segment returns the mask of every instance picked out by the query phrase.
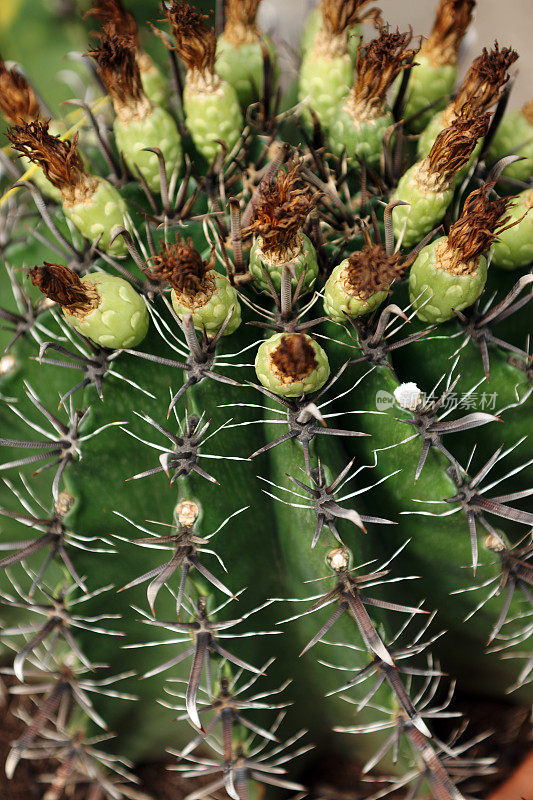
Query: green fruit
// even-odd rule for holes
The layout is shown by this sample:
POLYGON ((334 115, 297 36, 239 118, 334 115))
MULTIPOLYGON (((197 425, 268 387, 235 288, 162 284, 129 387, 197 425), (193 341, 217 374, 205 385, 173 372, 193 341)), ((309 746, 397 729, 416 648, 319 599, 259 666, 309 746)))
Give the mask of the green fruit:
POLYGON ((492 250, 493 255, 491 263, 496 267, 507 270, 512 270, 529 265, 533 260, 533 190, 527 188, 513 199, 514 205, 505 213, 505 217, 510 217, 508 224, 518 220, 517 224, 499 234, 492 250))
POLYGON ((224 335, 232 334, 239 326, 241 322, 241 309, 236 290, 230 283, 226 276, 212 270, 207 272, 204 280, 209 281, 211 278, 214 282, 214 288, 206 303, 195 305, 198 300, 198 294, 195 298, 195 304, 190 306, 172 290, 171 294, 172 304, 176 313, 180 318, 187 314, 191 314, 193 319, 194 327, 199 330, 205 329, 208 335, 213 336, 218 332, 229 312, 234 307, 230 321, 224 331, 224 335))
POLYGON ((487 267, 486 260, 482 255, 474 271, 463 275, 452 274, 441 267, 439 263, 439 250, 447 241, 446 237, 442 237, 422 248, 410 271, 409 280, 409 288, 410 300, 419 318, 425 322, 440 323, 453 318, 456 311, 460 311, 472 305, 482 293, 487 279, 487 267))
MULTIPOLYGON (((234 88, 241 106, 247 106, 255 102, 262 96, 263 84, 263 52, 259 38, 251 42, 247 42, 237 45, 227 39, 223 33, 217 39, 216 73, 234 88)), ((270 37, 262 35, 262 39, 267 48, 274 67, 274 76, 279 73, 276 50, 270 37)))
MULTIPOLYGON (((322 13, 320 7, 314 7, 308 14, 303 29, 300 41, 300 49, 302 54, 306 54, 312 47, 316 36, 322 27, 322 13)), ((348 30, 348 50, 354 64, 356 60, 359 41, 359 37, 361 33, 361 26, 355 25, 348 30)))
POLYGON ((141 79, 143 92, 154 107, 163 106, 164 108, 167 103, 168 89, 165 77, 159 68, 146 53, 141 53, 140 60, 141 79))
POLYGON ((220 81, 215 90, 211 91, 197 91, 186 84, 183 101, 187 124, 197 151, 208 161, 212 161, 221 148, 218 139, 224 143, 228 152, 233 148, 242 133, 243 125, 243 120, 237 96, 233 87, 225 81, 220 81))
POLYGON ((250 251, 249 270, 254 278, 254 285, 264 291, 269 291, 269 285, 264 276, 262 265, 266 268, 275 288, 279 291, 281 287, 281 279, 284 264, 288 261, 293 265, 296 273, 296 279, 292 278, 292 285, 294 289, 304 269, 305 275, 302 286, 302 293, 309 291, 314 284, 318 274, 318 267, 316 251, 311 241, 305 234, 301 234, 301 249, 298 255, 289 255, 287 261, 282 261, 270 254, 265 254, 262 249, 260 237, 256 238, 250 251))
MULTIPOLYGON (((300 70, 299 77, 298 99, 306 106, 311 107, 317 116, 322 128, 328 129, 342 101, 347 95, 351 87, 353 76, 353 64, 349 54, 345 53, 336 57, 329 57, 315 53, 313 48, 304 55, 300 70)), ((309 124, 312 119, 308 111, 304 116, 304 120, 309 124)))
POLYGON ((383 115, 371 120, 356 120, 344 106, 332 119, 330 125, 329 136, 333 151, 339 154, 345 149, 348 158, 353 160, 357 156, 372 168, 377 168, 380 164, 383 146, 383 138, 387 129, 394 124, 392 114, 388 111, 383 115))
POLYGON ((388 291, 380 291, 367 298, 362 299, 347 292, 340 279, 343 272, 348 265, 348 258, 336 266, 326 282, 324 289, 324 313, 335 322, 345 322, 347 317, 356 318, 369 314, 377 308, 388 296, 388 291))
POLYGON ((403 246, 409 248, 414 246, 442 220, 453 197, 453 189, 446 189, 440 192, 422 192, 415 178, 418 165, 415 164, 406 171, 401 178, 391 200, 401 200, 410 205, 398 206, 393 209, 394 234, 397 240, 404 230, 404 225, 406 225, 402 240, 403 246))
POLYGON ((89 198, 77 203, 63 203, 63 209, 65 214, 82 234, 91 242, 99 241, 98 247, 116 257, 123 257, 128 253, 123 238, 119 236, 111 245, 110 240, 116 227, 128 227, 126 204, 118 191, 113 185, 103 178, 96 178, 98 184, 96 190, 89 198))
POLYGON ((65 317, 74 328, 85 336, 103 347, 111 349, 130 348, 136 347, 146 336, 149 325, 149 315, 144 301, 128 282, 118 277, 98 272, 87 274, 81 278, 82 282, 94 284, 101 300, 98 307, 81 318, 64 311, 65 317))
MULTIPOLYGON (((409 129, 415 133, 420 133, 430 121, 435 112, 445 107, 449 96, 453 89, 457 75, 457 65, 436 65, 426 55, 418 54, 415 59, 416 63, 411 72, 405 96, 404 118, 406 119, 421 111, 430 104, 435 104, 410 123, 409 129)), ((396 85, 399 89, 401 77, 397 80, 396 85)))
POLYGON ((316 366, 307 374, 297 377, 282 375, 272 363, 272 355, 278 348, 284 338, 294 334, 277 333, 260 345, 255 360, 255 370, 258 378, 264 387, 275 393, 284 397, 295 398, 318 391, 326 382, 330 373, 328 358, 325 352, 316 341, 306 334, 301 334, 313 350, 316 366))
POLYGON ((533 171, 533 125, 526 117, 522 110, 516 109, 505 114, 498 127, 490 146, 487 161, 491 163, 507 155, 521 155, 524 160, 514 162, 505 168, 502 179, 508 178, 524 181, 529 180, 533 171))
POLYGON ((160 149, 164 157, 167 174, 172 175, 175 170, 179 171, 182 161, 182 150, 180 138, 174 121, 166 109, 154 107, 148 116, 142 119, 133 119, 126 121, 117 116, 113 125, 118 150, 123 154, 126 163, 133 175, 137 175, 137 168, 140 170, 150 189, 157 193, 160 189, 159 161, 155 153, 145 152, 145 148, 156 147, 160 149))

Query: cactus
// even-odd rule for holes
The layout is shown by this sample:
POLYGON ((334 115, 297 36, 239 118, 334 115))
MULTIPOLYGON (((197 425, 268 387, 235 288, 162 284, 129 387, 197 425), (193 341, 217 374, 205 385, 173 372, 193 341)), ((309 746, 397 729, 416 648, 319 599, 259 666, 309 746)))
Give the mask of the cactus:
MULTIPOLYGON (((411 34, 391 34, 383 24, 361 58, 354 95, 391 125, 361 125, 356 148, 336 146, 334 125, 328 142, 318 125, 298 148, 291 147, 309 111, 274 102, 272 45, 257 48, 256 2, 229 0, 232 21, 247 20, 254 32, 247 93, 229 78, 242 72, 242 54, 219 41, 203 13, 184 2, 166 1, 151 30, 168 46, 170 67, 147 67, 136 21, 120 0, 96 0, 88 16, 100 25, 86 76, 87 95, 68 106, 53 133, 27 78, 0 60, 1 111, 9 125, 1 153, 0 512, 1 671, 11 693, 25 699, 16 708, 22 731, 11 746, 5 772, 12 778, 21 760, 45 759, 43 800, 83 795, 94 800, 146 800, 135 769, 142 760, 164 761, 188 780, 188 800, 220 794, 237 800, 311 790, 318 797, 322 765, 327 755, 354 763, 376 783, 351 788, 374 799, 405 789, 412 798, 455 800, 486 794, 498 756, 491 732, 471 736, 452 696, 455 683, 463 693, 530 705, 533 694, 531 461, 527 432, 532 400, 527 304, 532 298, 531 185, 506 196, 508 157, 497 163, 479 147, 462 183, 456 178, 491 125, 496 138, 502 113, 491 114, 516 54, 508 47, 504 66, 481 101, 457 107, 420 163, 405 138, 386 131, 401 120, 401 102, 388 111, 384 94, 397 72, 412 63, 411 34), (57 196, 40 180, 22 180, 15 160, 21 153, 41 167, 57 196), (400 50, 381 73, 370 57, 385 41, 400 50), (150 91, 148 75, 168 75, 168 85, 150 91), (113 102, 118 124, 107 112, 104 87, 113 102)), ((474 4, 441 2, 440 45, 455 54, 474 4), (462 18, 452 33, 441 14, 452 5, 462 18)), ((367 3, 338 0, 322 4, 348 58, 346 33, 367 3)), ((339 119, 349 101, 331 91, 332 114, 339 119)))

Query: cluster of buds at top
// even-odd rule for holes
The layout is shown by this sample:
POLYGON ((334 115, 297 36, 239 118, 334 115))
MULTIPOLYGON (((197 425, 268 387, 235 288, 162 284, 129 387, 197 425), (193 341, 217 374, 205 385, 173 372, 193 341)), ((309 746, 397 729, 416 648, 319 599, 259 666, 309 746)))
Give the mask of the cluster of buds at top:
POLYGON ((441 0, 436 15, 435 21, 431 33, 421 48, 421 54, 429 58, 434 64, 441 65, 456 64, 458 51, 460 45, 471 21, 476 0, 441 0))

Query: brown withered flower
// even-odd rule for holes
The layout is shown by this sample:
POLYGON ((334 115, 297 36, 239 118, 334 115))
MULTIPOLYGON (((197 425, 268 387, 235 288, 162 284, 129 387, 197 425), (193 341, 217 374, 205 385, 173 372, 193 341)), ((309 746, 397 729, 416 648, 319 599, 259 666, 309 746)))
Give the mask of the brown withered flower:
POLYGON ((451 227, 448 235, 446 248, 451 258, 451 264, 446 266, 448 271, 456 273, 464 273, 469 271, 469 265, 477 265, 478 257, 486 252, 496 240, 499 234, 517 224, 518 220, 508 224, 511 216, 505 216, 507 211, 513 206, 513 197, 496 197, 490 200, 489 195, 496 182, 489 182, 469 194, 466 200, 460 217, 451 227))
POLYGON ((85 18, 94 17, 98 18, 102 22, 103 30, 111 36, 116 35, 128 37, 137 42, 138 28, 136 21, 132 13, 127 10, 120 0, 94 0, 92 8, 85 14, 85 18))
POLYGON ((134 41, 129 37, 103 32, 99 46, 87 52, 87 55, 93 58, 96 64, 98 74, 112 100, 117 115, 122 119, 143 119, 150 111, 150 104, 143 91, 141 76, 136 56, 136 49, 134 41))
POLYGON ((419 185, 428 191, 438 192, 448 188, 453 177, 458 171, 467 164, 479 138, 485 136, 489 127, 490 117, 488 113, 473 115, 464 113, 454 120, 452 124, 439 133, 428 155, 419 165, 417 177, 419 185))
POLYGON ((40 166, 48 180, 61 192, 64 202, 71 203, 79 202, 84 196, 91 196, 97 188, 97 180, 86 173, 82 159, 77 147, 78 137, 77 132, 72 140, 63 140, 58 136, 52 136, 49 132, 49 120, 46 121, 37 121, 14 126, 7 131, 7 135, 14 149, 18 151, 40 166))
POLYGON ((225 15, 226 19, 224 29, 224 36, 228 41, 237 46, 247 43, 256 41, 259 35, 259 31, 256 22, 257 14, 261 0, 226 0, 225 7, 225 15))
POLYGON ((314 41, 315 52, 330 58, 338 57, 347 51, 349 29, 359 23, 371 19, 377 22, 381 19, 380 10, 374 7, 368 8, 372 0, 322 0, 321 9, 322 25, 314 41))
POLYGON ((486 111, 497 102, 501 95, 502 88, 508 83, 510 78, 508 71, 510 67, 519 57, 517 52, 511 48, 500 49, 497 41, 489 52, 485 47, 480 55, 472 63, 455 98, 445 111, 445 120, 448 124, 464 110, 469 114, 481 113, 486 111))
POLYGON ((0 112, 10 124, 28 123, 38 119, 41 113, 39 102, 32 88, 26 78, 14 68, 8 69, 0 55, 0 112))
POLYGON ((177 293, 186 297, 192 298, 197 294, 208 289, 207 283, 211 283, 208 273, 214 268, 215 253, 212 249, 209 261, 205 262, 198 251, 194 247, 191 237, 186 239, 177 234, 175 243, 163 243, 159 254, 149 259, 150 270, 149 277, 154 280, 168 283, 177 293))
POLYGON ((209 15, 203 14, 184 0, 173 0, 169 4, 163 3, 163 12, 171 27, 176 44, 175 48, 179 56, 191 73, 199 73, 204 79, 214 74, 215 70, 216 35, 214 30, 205 23, 209 15))
POLYGON ((77 274, 64 265, 54 264, 45 261, 42 266, 36 266, 28 270, 27 274, 33 284, 48 298, 58 304, 71 315, 81 318, 99 306, 101 300, 94 284, 87 282, 82 282, 77 274))
POLYGON ((281 376, 296 380, 301 380, 311 373, 318 365, 313 348, 311 346, 306 335, 301 333, 295 333, 284 336, 277 347, 270 355, 270 360, 272 365, 278 372, 281 376))
POLYGON ((274 254, 299 249, 299 237, 301 229, 309 213, 315 206, 320 195, 312 192, 309 186, 301 184, 298 163, 294 163, 285 170, 281 170, 272 179, 263 190, 254 211, 251 223, 242 233, 246 236, 256 232, 261 238, 260 246, 264 253, 274 254))
POLYGON ((429 36, 422 44, 420 54, 426 56, 434 65, 456 65, 458 50, 471 21, 476 0, 440 0, 433 27, 429 36))
POLYGON ((358 49, 355 83, 350 93, 347 103, 348 110, 359 119, 363 118, 372 119, 382 115, 384 109, 387 92, 396 77, 402 70, 412 65, 417 49, 409 48, 412 38, 412 29, 402 34, 398 31, 391 33, 388 25, 378 25, 379 35, 364 47, 360 41, 358 49))

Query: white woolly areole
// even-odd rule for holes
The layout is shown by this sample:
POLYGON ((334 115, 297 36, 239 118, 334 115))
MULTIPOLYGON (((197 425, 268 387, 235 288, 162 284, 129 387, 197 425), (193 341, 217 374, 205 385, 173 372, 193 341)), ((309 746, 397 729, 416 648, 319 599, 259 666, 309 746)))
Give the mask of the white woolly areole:
POLYGON ((399 406, 405 409, 416 410, 420 404, 422 392, 415 383, 411 382, 403 383, 394 390, 394 397, 399 406))

